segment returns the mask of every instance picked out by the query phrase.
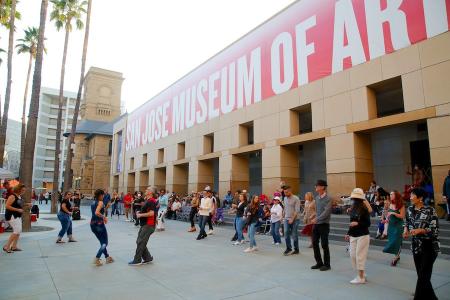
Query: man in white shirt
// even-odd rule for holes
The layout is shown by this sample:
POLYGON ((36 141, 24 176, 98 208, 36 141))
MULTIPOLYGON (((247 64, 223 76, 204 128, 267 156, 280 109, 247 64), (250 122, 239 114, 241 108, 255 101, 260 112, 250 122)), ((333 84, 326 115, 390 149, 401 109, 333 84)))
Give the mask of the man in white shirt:
POLYGON ((207 237, 207 235, 205 231, 205 227, 211 212, 212 206, 211 190, 209 186, 208 185, 205 189, 203 193, 203 197, 201 200, 199 208, 199 223, 200 231, 197 240, 200 240, 207 237))

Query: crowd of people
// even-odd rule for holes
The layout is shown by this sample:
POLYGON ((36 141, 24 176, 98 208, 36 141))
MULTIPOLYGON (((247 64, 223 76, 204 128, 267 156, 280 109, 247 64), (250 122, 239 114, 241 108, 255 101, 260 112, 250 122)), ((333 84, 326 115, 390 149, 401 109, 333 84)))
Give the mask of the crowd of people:
MULTIPOLYGON (((96 190, 91 206, 91 230, 101 244, 95 256, 94 264, 100 267, 103 263, 100 256, 104 255, 105 263, 115 262, 107 251, 108 241, 107 225, 109 217, 125 215, 126 220, 140 227, 136 242, 135 254, 129 265, 136 266, 150 263, 153 259, 147 246, 149 240, 154 231, 164 231, 166 219, 177 219, 177 215, 189 208, 189 233, 197 232, 196 222, 198 218, 198 233, 196 240, 202 240, 215 233, 213 225, 219 211, 227 210, 228 214, 234 215, 234 236, 230 239, 234 246, 244 245, 248 236, 249 245, 242 251, 249 253, 258 251, 256 233, 263 228, 263 232, 271 232, 274 247, 284 244, 281 238, 283 234, 285 247, 284 256, 300 254, 299 233, 309 237, 310 241, 309 247, 313 249, 315 263, 310 268, 314 270, 327 271, 331 269, 329 242, 330 224, 334 203, 327 192, 327 181, 318 179, 315 185, 316 197, 310 191, 300 200, 288 185, 281 183, 279 189, 270 197, 263 195, 250 195, 247 190, 226 193, 222 204, 217 194, 208 185, 201 191, 182 196, 149 186, 144 192, 110 195, 107 190, 96 190), (304 224, 300 233, 300 223, 304 224), (206 224, 210 229, 206 233, 206 224)), ((418 277, 414 299, 437 299, 431 284, 431 276, 434 262, 439 252, 439 224, 435 209, 430 204, 428 191, 421 187, 413 187, 408 192, 408 199, 397 191, 381 194, 381 189, 373 181, 368 191, 356 187, 350 194, 350 204, 346 209, 349 219, 349 229, 344 238, 349 244, 351 263, 356 272, 356 277, 349 283, 356 284, 366 284, 366 264, 370 241, 371 216, 379 218, 377 238, 388 238, 383 252, 394 255, 390 263, 394 268, 399 262, 403 240, 411 237, 411 248, 418 277)), ((22 250, 17 246, 22 225, 21 217, 25 207, 22 198, 26 187, 20 184, 8 190, 5 219, 14 230, 2 250, 8 253, 22 250)), ((64 243, 63 238, 66 234, 69 242, 76 242, 72 234, 72 223, 71 216, 80 204, 80 194, 68 191, 63 194, 57 215, 62 227, 55 242, 64 243)), ((450 185, 450 172, 444 184, 444 195, 448 200, 449 195, 445 185, 450 185)))

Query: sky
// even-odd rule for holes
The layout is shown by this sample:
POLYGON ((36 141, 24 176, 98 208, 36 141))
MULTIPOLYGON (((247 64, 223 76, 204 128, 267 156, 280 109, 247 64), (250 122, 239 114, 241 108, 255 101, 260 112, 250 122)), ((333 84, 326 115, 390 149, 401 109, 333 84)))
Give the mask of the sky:
MULTIPOLYGON (((293 2, 293 0, 131 0, 124 1, 113 0, 93 0, 86 71, 92 66, 122 72, 125 79, 122 88, 122 101, 127 111, 132 111, 202 63, 293 2)), ((58 32, 48 18, 53 6, 49 3, 45 36, 47 52, 44 58, 42 77, 42 86, 59 89, 60 72, 64 39, 64 32, 58 32)), ((21 118, 28 61, 28 56, 15 54, 13 58, 13 81, 9 117, 16 120, 21 118)), ((72 32, 70 36, 65 79, 65 90, 76 92, 78 88, 84 30, 72 32)), ((15 39, 22 38, 25 27, 39 26, 40 0, 21 0, 17 7, 23 18, 16 23, 15 39)), ((0 68, 0 91, 3 108, 7 70, 6 66, 7 54, 2 53, 3 63, 0 68)), ((0 48, 8 49, 8 33, 3 27, 0 31, 0 48)), ((30 83, 28 103, 31 95, 31 81, 30 83)))

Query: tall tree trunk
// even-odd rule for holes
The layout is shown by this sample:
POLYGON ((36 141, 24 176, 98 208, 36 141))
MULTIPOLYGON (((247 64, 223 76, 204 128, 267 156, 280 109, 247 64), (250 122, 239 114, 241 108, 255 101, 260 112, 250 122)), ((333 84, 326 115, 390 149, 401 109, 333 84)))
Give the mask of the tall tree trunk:
POLYGON ((3 115, 1 122, 0 131, 0 167, 3 167, 4 153, 6 137, 7 125, 9 108, 11 92, 12 76, 12 63, 14 44, 14 37, 16 5, 16 0, 11 0, 11 12, 9 24, 10 27, 9 32, 8 58, 7 65, 7 83, 5 95, 3 115))
POLYGON ((36 141, 37 123, 39 111, 39 107, 41 83, 41 77, 43 61, 45 27, 47 14, 48 0, 41 0, 40 22, 38 42, 36 55, 31 98, 30 103, 28 120, 26 134, 25 144, 28 145, 24 150, 24 156, 20 166, 23 175, 21 179, 27 188, 24 197, 26 203, 23 216, 23 231, 29 231, 31 227, 30 218, 30 213, 32 179, 33 170, 35 145, 36 141))
MULTIPOLYGON (((30 55, 28 68, 24 96, 23 104, 22 119, 21 140, 21 144, 20 161, 24 160, 23 159, 25 145, 26 125, 26 105, 27 101, 28 89, 31 72, 33 56, 31 52, 30 55)), ((19 169, 19 177, 21 180, 22 176, 22 172, 23 173, 22 169, 19 169)))
MULTIPOLYGON (((66 25, 66 27, 63 54, 61 69, 60 79, 59 102, 58 113, 56 135, 56 142, 55 153, 54 166, 53 183, 52 198, 51 209, 51 213, 56 213, 58 196, 59 184, 60 161, 61 145, 62 110, 64 99, 64 88, 65 68, 69 36, 70 31, 66 25)), ((66 109, 69 109, 68 105, 66 105, 66 109)))
POLYGON ((85 76, 85 68, 89 36, 90 21, 92 0, 88 0, 87 14, 86 16, 85 31, 83 49, 81 64, 81 71, 79 85, 75 107, 71 128, 71 132, 70 132, 68 148, 66 160, 64 180, 64 189, 65 191, 71 188, 72 186, 73 175, 71 171, 73 154, 72 145, 74 144, 75 132, 77 124, 81 100, 82 92, 85 76))

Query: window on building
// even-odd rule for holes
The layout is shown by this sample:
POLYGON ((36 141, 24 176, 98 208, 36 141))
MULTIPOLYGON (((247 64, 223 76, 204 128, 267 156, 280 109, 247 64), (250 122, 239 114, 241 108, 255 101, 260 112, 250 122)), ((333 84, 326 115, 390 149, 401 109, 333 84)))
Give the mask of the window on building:
POLYGON ((212 134, 204 135, 203 140, 203 154, 213 153, 214 151, 214 133, 210 133, 212 134))
POLYGON ((134 157, 130 158, 130 170, 133 170, 134 168, 134 157))
POLYGON ((108 155, 111 156, 112 154, 112 140, 109 140, 108 149, 108 155))
POLYGON ((291 109, 290 114, 290 119, 291 135, 295 135, 307 133, 312 132, 312 117, 311 104, 307 104, 291 109))
POLYGON ((147 167, 147 161, 148 157, 147 153, 144 153, 142 156, 142 167, 147 167))
POLYGON ((390 79, 368 86, 369 89, 375 94, 377 114, 377 117, 383 117, 400 113, 404 113, 404 103, 401 76, 390 79))
POLYGON ((178 143, 177 148, 177 158, 180 159, 184 159, 186 156, 186 151, 185 142, 180 142, 182 143, 178 143))
POLYGON ((160 148, 162 149, 158 149, 157 156, 157 160, 158 164, 162 164, 164 161, 164 148, 160 148))
POLYGON ((245 123, 239 125, 239 146, 251 145, 254 144, 254 125, 253 121, 245 123))

